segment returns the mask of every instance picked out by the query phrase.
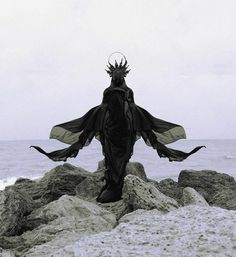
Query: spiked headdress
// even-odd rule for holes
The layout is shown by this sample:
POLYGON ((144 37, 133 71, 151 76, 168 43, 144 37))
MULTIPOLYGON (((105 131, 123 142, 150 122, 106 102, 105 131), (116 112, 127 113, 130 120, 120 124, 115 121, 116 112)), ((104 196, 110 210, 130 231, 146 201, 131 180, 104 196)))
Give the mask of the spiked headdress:
POLYGON ((105 71, 110 75, 108 76, 112 77, 113 73, 113 72, 118 71, 120 71, 122 73, 123 77, 127 77, 126 76, 129 72, 127 62, 126 58, 122 53, 118 52, 115 52, 111 54, 108 59, 108 64, 110 65, 107 65, 108 68, 109 69, 105 71), (122 55, 123 56, 119 64, 118 64, 116 60, 115 61, 115 65, 113 65, 110 63, 110 59, 113 54, 116 54, 114 53, 118 53, 122 55), (125 60, 124 65, 123 62, 123 57, 125 60))

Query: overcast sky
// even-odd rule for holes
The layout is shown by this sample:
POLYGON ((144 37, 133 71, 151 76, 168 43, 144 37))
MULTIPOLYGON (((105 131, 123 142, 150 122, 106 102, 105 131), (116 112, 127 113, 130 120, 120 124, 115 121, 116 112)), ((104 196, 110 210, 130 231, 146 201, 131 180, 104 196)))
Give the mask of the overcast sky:
POLYGON ((236 0, 105 0, 39 0, 8 0, 0 2, 0 140, 29 139, 47 138, 52 126, 81 116, 92 107, 101 103, 103 90, 110 84, 110 79, 105 70, 109 54, 115 51, 121 51, 126 55, 131 70, 126 80, 129 87, 133 89, 136 103, 146 109, 158 118, 183 125, 186 130, 188 138, 236 138, 236 0))

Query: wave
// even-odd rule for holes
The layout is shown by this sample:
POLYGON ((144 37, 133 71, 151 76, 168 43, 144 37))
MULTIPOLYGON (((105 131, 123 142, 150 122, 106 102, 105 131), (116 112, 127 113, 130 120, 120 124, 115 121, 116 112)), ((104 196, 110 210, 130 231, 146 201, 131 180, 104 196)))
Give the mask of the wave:
POLYGON ((235 159, 236 161, 236 156, 228 155, 224 156, 225 159, 235 159))
MULTIPOLYGON (((3 179, 0 180, 0 190, 4 190, 6 186, 9 186, 14 184, 19 177, 12 176, 14 177, 10 177, 3 179)), ((36 176, 32 178, 29 179, 34 180, 41 178, 43 176, 36 176)))
POLYGON ((11 177, 3 179, 0 180, 0 190, 4 190, 4 189, 6 186, 14 184, 17 179, 18 178, 14 176, 12 177, 11 177))

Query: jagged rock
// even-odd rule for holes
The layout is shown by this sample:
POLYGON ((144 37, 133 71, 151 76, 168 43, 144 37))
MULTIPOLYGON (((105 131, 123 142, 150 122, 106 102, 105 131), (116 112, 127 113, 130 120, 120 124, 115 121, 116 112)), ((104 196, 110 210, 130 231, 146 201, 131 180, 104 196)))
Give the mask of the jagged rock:
POLYGON ((116 219, 114 215, 94 204, 72 196, 64 196, 59 199, 36 211, 30 215, 29 219, 34 220, 41 220, 40 224, 44 224, 46 225, 41 225, 30 233, 23 236, 28 239, 32 238, 32 234, 37 235, 37 239, 34 243, 35 246, 28 251, 24 256, 26 257, 57 256, 53 255, 56 250, 72 242, 76 242, 84 236, 104 231, 110 231, 116 224, 116 219), (43 243, 42 240, 49 241, 43 243), (40 246, 37 242, 41 242, 40 246))
POLYGON ((126 174, 129 175, 134 175, 138 177, 144 181, 147 181, 147 177, 143 166, 141 163, 137 162, 129 162, 126 167, 126 174))
MULTIPOLYGON (((235 256, 235 240, 236 212, 214 207, 198 206, 191 205, 177 209, 166 214, 160 215, 160 212, 156 209, 148 211, 136 211, 132 218, 120 223, 116 228, 109 232, 105 232, 89 236, 81 239, 75 244, 72 243, 56 251, 54 256, 59 257, 82 257, 86 256, 93 257, 110 256, 114 257, 127 256, 142 256, 155 257, 159 256, 174 257, 183 257, 196 256, 200 257, 213 256, 227 256, 231 257, 235 256)), ((49 257, 49 254, 44 257, 49 257)))
MULTIPOLYGON (((101 224, 104 223, 104 219, 111 222, 107 224, 110 229, 111 228, 110 223, 113 223, 113 227, 115 224, 114 215, 107 211, 102 209, 98 206, 92 203, 88 202, 76 197, 65 195, 60 198, 56 201, 54 201, 34 211, 27 217, 27 221, 30 225, 31 230, 43 224, 47 224, 52 221, 59 218, 71 218, 71 217, 80 222, 80 228, 82 228, 82 226, 86 226, 86 222, 86 220, 91 218, 91 216, 98 216, 97 219, 100 220, 101 218, 101 224), (85 223, 81 223, 81 222, 85 222, 85 223)), ((87 230, 92 229, 92 230, 96 229, 99 231, 100 228, 90 228, 87 223, 87 230)), ((98 220, 96 226, 100 226, 98 220)))
POLYGON ((177 182, 170 178, 166 178, 168 179, 161 180, 158 184, 155 185, 159 191, 168 196, 174 199, 178 202, 182 204, 181 199, 183 192, 183 187, 180 187, 177 182))
MULTIPOLYGON (((36 181, 21 178, 16 181, 14 187, 23 192, 31 196, 37 205, 39 207, 52 201, 56 200, 63 195, 78 195, 83 198, 91 200, 95 198, 99 193, 101 189, 104 184, 104 180, 101 179, 104 175, 104 169, 101 169, 96 172, 92 173, 85 170, 79 167, 76 167, 70 164, 66 163, 66 164, 58 166, 46 173, 40 180, 36 181)), ((128 163, 127 168, 127 173, 131 173, 136 175, 145 180, 147 180, 145 172, 142 164, 133 162, 135 163, 128 163)), ((98 164, 101 166, 103 164, 98 164)))
POLYGON ((104 231, 112 230, 116 224, 116 216, 92 203, 82 200, 75 196, 70 196, 66 195, 34 211, 27 217, 28 227, 29 230, 21 235, 19 240, 17 240, 15 245, 16 255, 21 257, 26 256, 40 257, 43 256, 51 256, 55 250, 72 242, 76 242, 84 236, 104 231))
POLYGON ((153 185, 157 188, 158 188, 159 182, 153 179, 148 178, 147 182, 153 185))
POLYGON ((15 256, 14 252, 13 252, 9 250, 5 250, 0 247, 0 256, 3 257, 15 257, 15 256))
POLYGON ((76 186, 86 178, 92 176, 94 176, 93 173, 87 171, 83 169, 66 163, 66 164, 58 166, 46 173, 41 179, 37 181, 33 181, 28 179, 18 179, 13 187, 14 187, 23 192, 31 196, 39 206, 41 206, 57 199, 63 195, 67 194, 70 195, 76 195, 75 190, 76 186))
POLYGON ((25 216, 30 213, 33 209, 34 207, 34 203, 32 198, 28 195, 22 192, 21 192, 15 188, 7 187, 5 190, 0 192, 0 236, 8 236, 17 235, 21 234, 24 230, 24 224, 25 216))
POLYGON ((220 191, 229 189, 236 190, 236 183, 233 177, 227 174, 221 173, 217 173, 216 171, 206 170, 199 171, 191 170, 182 170, 179 175, 178 182, 179 186, 184 187, 191 187, 193 188, 201 194, 208 202, 212 202, 212 198, 220 191))
POLYGON ((209 203, 215 206, 216 206, 227 209, 232 210, 236 210, 236 189, 232 188, 227 188, 229 189, 224 189, 220 190, 211 198, 209 203))
MULTIPOLYGON (((144 168, 144 167, 141 163, 137 162, 128 162, 126 168, 126 175, 134 175, 140 178, 145 181, 148 181, 144 168)), ((103 171, 104 173, 105 167, 105 161, 103 158, 98 164, 97 173, 98 171, 98 173, 103 171)))
MULTIPOLYGON (((138 163, 128 163, 126 171, 138 176, 130 175, 126 176, 122 195, 123 199, 117 202, 103 204, 97 203, 95 199, 103 186, 104 167, 99 163, 100 167, 96 172, 92 173, 68 164, 59 166, 45 174, 43 178, 36 181, 21 178, 16 181, 15 185, 7 187, 4 191, 0 192, 0 256, 14 256, 12 252, 14 249, 15 257, 44 257, 85 256, 109 256, 120 256, 119 247, 123 246, 128 250, 123 255, 138 256, 148 253, 154 256, 160 253, 164 256, 165 250, 158 241, 165 232, 169 232, 163 246, 173 253, 173 249, 178 249, 178 256, 185 256, 182 251, 186 249, 195 242, 200 243, 189 248, 194 249, 200 245, 203 235, 199 234, 200 242, 196 241, 193 234, 192 241, 183 246, 186 239, 191 235, 191 231, 199 228, 199 233, 213 233, 205 228, 201 222, 212 221, 212 215, 215 221, 221 221, 221 217, 233 214, 216 208, 212 211, 208 206, 191 206, 179 208, 180 206, 175 199, 180 203, 189 204, 203 204, 203 200, 199 198, 194 189, 182 188, 191 185, 200 193, 207 196, 209 203, 230 209, 236 208, 235 182, 233 178, 225 174, 209 171, 198 172, 194 171, 181 171, 178 183, 170 179, 163 180, 159 183, 147 178, 142 165, 138 163), (187 222, 189 227, 183 230, 183 234, 178 234, 178 240, 184 238, 179 248, 174 239, 181 229, 187 222), (93 242, 98 242, 97 246, 88 241, 90 248, 84 245, 92 234, 98 234, 93 242), (156 231, 152 231, 153 221, 155 225, 161 222, 167 222, 156 231), (109 249, 107 242, 119 242, 114 251, 109 249), (146 219, 149 209, 155 209, 150 212, 150 224, 146 219), (147 235, 143 234, 145 240, 138 236, 140 232, 147 231, 147 235), (142 251, 133 252, 133 245, 142 251), (74 251, 78 245, 80 250, 76 255, 74 251), (172 230, 173 224, 179 224, 176 229, 172 230), (116 229, 112 230, 117 224, 118 219, 120 224, 116 229), (113 231, 99 234, 100 231, 113 231), (171 228, 166 230, 166 223, 171 228), (123 244, 124 240, 128 240, 127 244, 123 244), (132 236, 132 226, 135 230, 132 236), (164 214, 170 210, 170 214, 164 214), (171 237, 173 231, 176 234, 171 237), (157 236, 154 241, 153 235, 157 236), (86 235, 88 239, 83 239, 86 235), (209 217, 204 220, 205 216, 209 217), (100 249, 96 252, 97 247, 100 249)), ((218 247, 223 239, 223 234, 228 233, 234 238, 231 230, 233 219, 225 225, 225 230, 222 235, 220 230, 214 230, 221 238, 214 237, 213 248, 207 244, 202 253, 208 254, 213 252, 206 250, 218 247)), ((232 251, 231 242, 227 240, 229 247, 232 251)), ((215 222, 212 226, 207 229, 215 229, 215 222)), ((228 254, 225 249, 223 253, 228 254)))
POLYGON ((107 210, 115 215, 117 220, 118 220, 123 216, 131 211, 128 205, 122 200, 119 200, 121 201, 106 203, 97 203, 98 205, 107 210))
POLYGON ((69 195, 75 195, 75 190, 76 186, 80 183, 86 178, 90 176, 93 176, 93 174, 81 168, 78 168, 72 165, 68 164, 65 164, 61 166, 58 166, 44 175, 44 176, 40 181, 41 186, 42 184, 42 189, 44 189, 44 191, 42 195, 42 197, 46 203, 53 201, 66 194, 69 195))
MULTIPOLYGON (((134 211, 127 214, 123 216, 119 219, 119 224, 124 223, 132 222, 139 217, 145 216, 148 211, 143 209, 138 209, 134 211)), ((154 215, 163 215, 163 212, 160 211, 156 209, 153 209, 152 212, 156 214, 154 215)))
POLYGON ((75 189, 76 195, 84 199, 91 200, 95 201, 102 188, 105 184, 105 181, 100 178, 102 177, 98 176, 90 176, 92 177, 88 177, 82 181, 79 185, 77 185, 75 189))
POLYGON ((190 187, 187 187, 183 189, 183 194, 182 199, 183 205, 194 205, 209 206, 209 205, 203 197, 203 196, 199 194, 196 190, 190 187))
POLYGON ((21 249, 24 249, 24 242, 22 238, 20 237, 22 236, 8 236, 10 237, 4 236, 0 236, 0 248, 9 252, 10 251, 14 251, 11 249, 14 249, 18 247, 18 246, 23 248, 21 249))
POLYGON ((103 169, 101 170, 105 169, 105 159, 104 159, 98 162, 97 172, 98 171, 100 170, 103 169))
MULTIPOLYGON (((105 168, 104 167, 104 160, 103 160, 99 162, 97 171, 83 180, 82 182, 77 185, 75 191, 78 196, 86 200, 92 201, 96 201, 95 200, 99 194, 102 188, 105 184, 105 180, 103 179, 104 175, 105 168)), ((127 165, 126 170, 126 174, 129 175, 129 174, 134 175, 140 178, 145 181, 149 181, 148 180, 142 164, 137 162, 129 162, 127 165)))
POLYGON ((158 211, 167 212, 173 210, 180 207, 180 205, 173 199, 167 196, 166 196, 151 184, 145 182, 139 178, 133 175, 129 175, 125 177, 122 198, 123 196, 124 202, 128 204, 131 209, 135 210, 140 209, 144 209, 149 210, 154 208, 160 210, 158 211))

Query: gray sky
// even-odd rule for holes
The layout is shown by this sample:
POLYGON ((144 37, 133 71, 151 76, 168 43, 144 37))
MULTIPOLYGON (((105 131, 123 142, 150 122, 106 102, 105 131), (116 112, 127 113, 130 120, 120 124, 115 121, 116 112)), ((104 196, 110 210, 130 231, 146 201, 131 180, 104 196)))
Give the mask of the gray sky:
POLYGON ((131 69, 126 81, 129 87, 133 89, 136 103, 146 109, 158 118, 183 125, 186 130, 188 138, 236 138, 236 76, 235 72, 236 60, 236 0, 230 0, 102 0, 39 0, 8 0, 0 2, 0 122, 0 139, 30 139, 47 138, 52 126, 81 116, 93 106, 100 104, 103 90, 109 85, 110 79, 105 72, 108 57, 111 52, 120 51, 126 55, 131 69))

